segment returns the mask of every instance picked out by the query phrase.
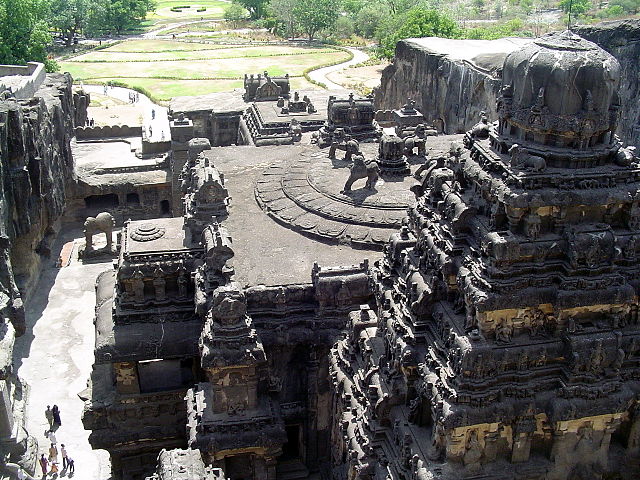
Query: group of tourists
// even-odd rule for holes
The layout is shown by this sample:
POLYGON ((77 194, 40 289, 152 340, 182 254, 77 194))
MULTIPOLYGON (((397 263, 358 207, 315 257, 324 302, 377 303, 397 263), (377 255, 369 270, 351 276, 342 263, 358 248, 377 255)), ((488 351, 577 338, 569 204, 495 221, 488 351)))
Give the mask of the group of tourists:
POLYGON ((59 450, 55 433, 61 426, 60 410, 56 404, 52 408, 48 405, 45 411, 45 415, 49 424, 49 428, 45 433, 51 445, 48 450, 48 457, 43 453, 39 460, 44 479, 49 475, 56 479, 59 473, 61 475, 68 474, 70 478, 75 472, 74 460, 70 457, 64 444, 60 444, 59 450), (62 458, 62 471, 59 470, 58 459, 59 454, 62 458))

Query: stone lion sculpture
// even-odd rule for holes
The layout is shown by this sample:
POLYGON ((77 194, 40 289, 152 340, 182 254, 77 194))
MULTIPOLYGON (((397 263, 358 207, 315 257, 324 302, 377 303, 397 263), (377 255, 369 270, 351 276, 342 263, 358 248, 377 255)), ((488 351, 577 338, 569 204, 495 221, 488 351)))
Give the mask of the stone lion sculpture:
POLYGON ((511 157, 511 167, 519 168, 535 172, 543 172, 546 168, 546 163, 545 159, 539 156, 529 154, 527 149, 515 143, 508 151, 511 157))
POLYGON ((93 246, 93 237, 94 233, 99 232, 105 233, 107 244, 105 248, 107 250, 112 250, 112 234, 115 223, 114 217, 109 212, 103 212, 94 217, 88 217, 84 224, 84 231, 86 243, 86 250, 92 250, 93 246))
POLYGON ((356 180, 367 178, 367 180, 365 188, 369 189, 373 189, 379 177, 380 171, 378 165, 375 161, 366 162, 363 155, 358 153, 358 154, 353 155, 353 163, 350 169, 350 175, 344 187, 343 192, 350 192, 353 184, 356 180))

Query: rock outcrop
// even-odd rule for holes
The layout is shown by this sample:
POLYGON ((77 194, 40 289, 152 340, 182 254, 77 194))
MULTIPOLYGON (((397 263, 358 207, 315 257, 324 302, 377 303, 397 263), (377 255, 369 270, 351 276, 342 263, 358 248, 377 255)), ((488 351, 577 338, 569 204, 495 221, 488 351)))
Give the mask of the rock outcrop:
POLYGON ((615 57, 621 64, 620 109, 620 118, 618 126, 618 134, 624 143, 640 147, 640 103, 638 99, 640 95, 640 78, 638 74, 640 67, 640 19, 604 22, 595 25, 581 26, 574 29, 581 36, 597 44, 615 57))
POLYGON ((76 111, 75 105, 82 105, 85 110, 88 103, 84 93, 72 93, 72 78, 67 74, 49 74, 33 98, 21 100, 10 98, 0 102, 0 175, 2 182, 0 193, 0 312, 12 321, 18 335, 24 330, 24 319, 22 299, 34 285, 42 258, 50 254, 48 243, 54 231, 53 226, 63 212, 73 176, 73 160, 70 145, 76 119, 86 117, 86 113, 76 111))
POLYGON ((499 92, 501 67, 507 54, 531 40, 511 38, 490 41, 482 40, 458 40, 429 37, 401 40, 397 45, 393 63, 383 70, 380 88, 376 91, 375 102, 376 109, 389 110, 398 108, 410 98, 416 101, 416 108, 422 112, 428 122, 434 121, 438 130, 449 134, 462 133, 477 123, 481 111, 485 110, 490 118, 496 118, 496 99, 499 92))

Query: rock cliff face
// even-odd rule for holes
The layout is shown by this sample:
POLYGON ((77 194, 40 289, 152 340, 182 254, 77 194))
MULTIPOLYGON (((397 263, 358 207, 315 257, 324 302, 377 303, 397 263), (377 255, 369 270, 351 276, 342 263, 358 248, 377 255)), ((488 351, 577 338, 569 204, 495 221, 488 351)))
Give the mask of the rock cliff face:
POLYGON ((73 159, 70 146, 75 121, 79 118, 86 118, 86 112, 76 111, 75 105, 83 106, 85 110, 88 102, 83 93, 72 93, 72 78, 67 74, 49 74, 33 98, 23 100, 7 99, 0 102, 0 176, 2 180, 0 192, 0 313, 11 321, 19 335, 24 329, 24 318, 22 298, 28 295, 36 280, 42 257, 49 256, 48 242, 54 231, 53 226, 63 212, 73 174, 73 159))
POLYGON ((637 146, 640 150, 640 77, 638 73, 640 69, 640 19, 630 20, 605 22, 595 25, 576 27, 575 31, 584 38, 597 44, 618 59, 622 68, 620 92, 621 111, 618 129, 618 134, 624 143, 637 146))
POLYGON ((477 40, 456 40, 431 37, 432 38, 408 39, 397 43, 394 62, 384 69, 381 80, 381 87, 377 90, 375 100, 376 108, 384 110, 398 109, 410 98, 416 101, 416 105, 429 122, 434 121, 438 129, 447 133, 462 133, 478 122, 480 111, 485 110, 490 118, 496 118, 495 103, 500 84, 500 71, 506 55, 528 41, 521 39, 504 39, 491 41, 477 40))
MULTIPOLYGON (((495 105, 498 92, 503 61, 507 54, 527 43, 530 39, 504 39, 491 41, 477 40, 455 40, 430 37, 404 40, 397 43, 394 62, 383 70, 380 87, 376 92, 376 109, 387 110, 399 108, 410 98, 416 100, 417 106, 429 122, 433 120, 440 129, 447 133, 461 133, 469 129, 478 122, 480 111, 485 110, 490 120, 496 119, 495 105)), ((617 133, 625 144, 640 146, 640 80, 638 74, 640 67, 640 20, 625 20, 575 28, 576 33, 597 44, 617 58, 622 66, 620 97, 622 109, 617 133)))

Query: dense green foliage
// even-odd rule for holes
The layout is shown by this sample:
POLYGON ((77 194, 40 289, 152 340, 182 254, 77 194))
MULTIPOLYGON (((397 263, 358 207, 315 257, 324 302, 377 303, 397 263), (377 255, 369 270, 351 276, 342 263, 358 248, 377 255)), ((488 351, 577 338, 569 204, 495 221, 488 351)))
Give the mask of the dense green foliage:
POLYGON ((524 24, 522 20, 515 18, 504 23, 496 25, 476 27, 476 28, 467 29, 464 34, 464 38, 475 39, 492 40, 507 37, 517 36, 522 37, 530 36, 532 34, 524 30, 524 24))
POLYGON ((333 28, 340 14, 340 4, 339 0, 298 0, 293 10, 302 31, 308 36, 311 41, 320 30, 333 28))
POLYGON ((561 0, 559 5, 562 10, 567 13, 571 10, 572 15, 578 16, 588 11, 591 7, 591 2, 588 0, 561 0))
POLYGON ((259 19, 263 17, 265 12, 266 7, 268 3, 268 0, 234 0, 248 11, 251 19, 259 19))
POLYGON ((132 30, 139 27, 141 23, 145 18, 148 12, 154 10, 156 3, 152 0, 93 0, 89 9, 86 29, 88 33, 115 33, 119 34, 125 31, 132 30))
POLYGON ((47 59, 46 47, 51 43, 51 37, 49 33, 47 20, 49 13, 49 4, 44 0, 0 0, 0 64, 24 64, 29 61, 38 61, 46 64, 49 71, 55 67, 55 63, 47 59))
POLYGON ((245 19, 245 9, 240 5, 236 3, 232 3, 225 9, 224 14, 224 19, 229 22, 235 27, 237 27, 238 23, 244 19, 245 19))
POLYGON ((51 15, 50 19, 51 25, 60 31, 65 39, 67 46, 71 45, 74 37, 86 27, 90 8, 89 0, 52 0, 50 5, 51 11, 51 15))
POLYGON ((462 33, 456 22, 444 13, 429 9, 425 9, 417 7, 411 9, 404 14, 392 17, 382 23, 377 30, 376 35, 378 37, 380 54, 385 57, 389 58, 393 56, 396 44, 399 40, 407 38, 415 38, 431 36, 435 36, 447 38, 454 38, 459 37, 462 33))

